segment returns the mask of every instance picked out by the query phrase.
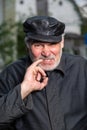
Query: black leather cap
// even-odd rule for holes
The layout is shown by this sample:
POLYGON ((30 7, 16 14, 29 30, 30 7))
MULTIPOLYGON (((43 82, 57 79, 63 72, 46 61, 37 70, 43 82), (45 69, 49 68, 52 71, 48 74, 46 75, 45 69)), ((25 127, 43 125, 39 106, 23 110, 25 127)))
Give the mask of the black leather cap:
POLYGON ((53 43, 57 42, 60 42, 62 39, 62 34, 64 33, 65 25, 65 24, 56 19, 52 17, 46 16, 36 16, 29 18, 23 23, 24 31, 26 35, 27 38, 40 41, 47 42, 55 42, 53 43))

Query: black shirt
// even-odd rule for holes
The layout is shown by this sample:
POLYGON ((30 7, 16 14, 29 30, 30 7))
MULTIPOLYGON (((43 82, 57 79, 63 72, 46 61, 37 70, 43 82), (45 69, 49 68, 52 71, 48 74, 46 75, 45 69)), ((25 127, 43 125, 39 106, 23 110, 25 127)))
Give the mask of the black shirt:
POLYGON ((12 124, 15 129, 18 130, 87 130, 87 93, 87 62, 84 58, 67 54, 63 54, 61 61, 58 67, 54 70, 50 72, 47 72, 49 79, 48 84, 44 90, 33 92, 23 101, 22 101, 20 93, 20 83, 22 82, 26 69, 31 63, 31 62, 28 56, 8 66, 0 75, 0 127, 4 127, 8 125, 10 126, 12 124))

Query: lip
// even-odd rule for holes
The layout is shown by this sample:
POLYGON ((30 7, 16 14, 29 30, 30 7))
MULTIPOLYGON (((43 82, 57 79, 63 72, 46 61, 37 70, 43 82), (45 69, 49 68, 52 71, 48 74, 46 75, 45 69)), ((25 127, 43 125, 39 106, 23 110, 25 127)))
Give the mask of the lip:
POLYGON ((54 62, 54 60, 52 59, 44 59, 42 62, 42 64, 53 64, 54 62))

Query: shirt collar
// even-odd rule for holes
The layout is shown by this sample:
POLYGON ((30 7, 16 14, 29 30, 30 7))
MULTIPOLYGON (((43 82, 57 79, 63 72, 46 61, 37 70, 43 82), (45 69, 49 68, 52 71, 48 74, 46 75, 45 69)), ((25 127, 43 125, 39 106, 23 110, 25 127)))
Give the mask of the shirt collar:
POLYGON ((64 76, 65 74, 65 59, 64 54, 62 54, 61 59, 59 65, 54 69, 58 71, 60 71, 64 76))

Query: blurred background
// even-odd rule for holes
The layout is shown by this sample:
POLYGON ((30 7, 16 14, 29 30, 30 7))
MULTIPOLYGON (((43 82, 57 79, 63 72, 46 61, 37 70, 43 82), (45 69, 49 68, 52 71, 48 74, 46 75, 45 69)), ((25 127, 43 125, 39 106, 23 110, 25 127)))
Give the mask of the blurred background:
POLYGON ((66 27, 65 32, 65 46, 64 51, 69 52, 69 53, 84 56, 82 57, 87 58, 87 0, 0 0, 0 70, 2 70, 5 66, 19 58, 25 55, 26 55, 26 50, 24 42, 24 34, 22 24, 28 17, 39 15, 39 16, 42 15, 52 16, 65 23, 66 27))

